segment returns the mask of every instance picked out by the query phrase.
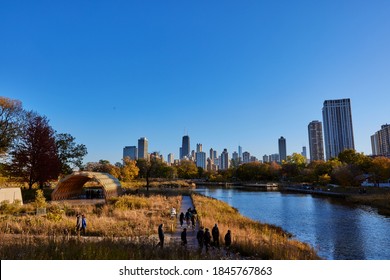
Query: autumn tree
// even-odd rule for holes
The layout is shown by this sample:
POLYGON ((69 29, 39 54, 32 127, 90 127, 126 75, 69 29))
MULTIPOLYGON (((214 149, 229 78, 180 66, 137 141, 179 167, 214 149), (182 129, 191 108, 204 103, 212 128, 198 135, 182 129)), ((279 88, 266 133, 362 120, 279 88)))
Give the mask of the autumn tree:
POLYGON ((133 179, 138 176, 139 170, 136 161, 132 160, 128 157, 125 157, 123 161, 123 164, 120 169, 121 171, 121 180, 124 181, 129 181, 133 179))
POLYGON ((196 178, 198 174, 198 170, 196 165, 193 161, 187 160, 182 160, 177 167, 177 171, 178 175, 179 178, 188 179, 196 178))
POLYGON ((390 158, 384 157, 377 157, 372 160, 372 163, 370 169, 370 173, 372 174, 374 181, 378 184, 381 182, 385 181, 390 179, 390 158))
POLYGON ((65 133, 60 133, 55 136, 58 155, 61 165, 61 172, 63 175, 70 174, 75 167, 80 168, 82 167, 83 161, 82 163, 84 157, 87 153, 87 149, 85 145, 81 144, 76 144, 75 139, 72 135, 65 133))
POLYGON ((22 108, 22 103, 18 100, 11 99, 6 97, 0 97, 0 155, 5 154, 10 148, 12 144, 16 137, 20 135, 21 131, 22 120, 24 115, 24 111, 22 108))
POLYGON ((28 183, 30 190, 36 182, 42 188, 46 182, 53 179, 57 179, 60 172, 60 161, 58 157, 56 144, 55 141, 54 131, 51 127, 47 118, 32 112, 29 112, 22 134, 17 144, 11 152, 11 163, 10 168, 11 174, 20 178, 28 183))
POLYGON ((119 166, 111 164, 108 160, 99 160, 99 162, 88 162, 83 168, 83 170, 88 171, 96 172, 107 173, 117 178, 119 178, 121 174, 121 171, 119 166))

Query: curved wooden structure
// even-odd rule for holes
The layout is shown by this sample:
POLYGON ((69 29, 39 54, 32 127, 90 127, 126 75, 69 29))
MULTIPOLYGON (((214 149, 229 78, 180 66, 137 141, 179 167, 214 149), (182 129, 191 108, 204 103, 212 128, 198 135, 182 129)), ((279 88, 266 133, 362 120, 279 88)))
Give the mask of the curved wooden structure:
POLYGON ((111 175, 106 173, 82 171, 80 172, 75 172, 71 174, 60 180, 57 186, 51 194, 52 200, 60 200, 72 198, 81 195, 84 184, 89 181, 95 181, 101 184, 103 189, 104 196, 107 200, 107 198, 120 195, 122 191, 121 185, 118 179, 111 175))

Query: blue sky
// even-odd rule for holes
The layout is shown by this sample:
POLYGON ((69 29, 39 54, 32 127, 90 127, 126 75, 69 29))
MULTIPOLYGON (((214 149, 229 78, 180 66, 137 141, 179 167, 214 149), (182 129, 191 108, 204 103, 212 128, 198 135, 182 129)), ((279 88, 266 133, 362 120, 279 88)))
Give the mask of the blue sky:
POLYGON ((193 150, 198 142, 208 151, 211 147, 221 152, 225 147, 232 153, 239 145, 260 159, 265 154, 278 153, 277 139, 283 135, 287 140, 287 153, 301 152, 302 146, 308 146, 307 124, 313 120, 322 120, 321 111, 324 99, 351 98, 356 150, 371 154, 370 136, 390 121, 390 1, 126 1, 0 1, 0 95, 21 100, 25 108, 46 115, 55 130, 72 134, 78 143, 86 144, 89 153, 84 162, 107 159, 114 163, 121 160, 123 146, 137 145, 137 139, 144 136, 149 139, 149 151, 159 151, 166 157, 169 152, 178 157, 182 136, 188 132, 193 150))

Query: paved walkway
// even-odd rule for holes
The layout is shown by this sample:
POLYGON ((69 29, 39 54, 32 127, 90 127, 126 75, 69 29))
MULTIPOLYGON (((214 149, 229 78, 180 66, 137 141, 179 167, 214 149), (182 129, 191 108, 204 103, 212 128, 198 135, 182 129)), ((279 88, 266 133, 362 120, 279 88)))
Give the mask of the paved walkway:
MULTIPOLYGON (((184 229, 182 228, 187 227, 186 221, 184 221, 183 226, 183 227, 181 227, 179 217, 180 213, 182 212, 185 214, 189 208, 193 209, 194 207, 192 200, 190 196, 182 196, 182 202, 180 211, 177 212, 177 221, 176 232, 172 234, 171 241, 177 243, 177 244, 181 244, 181 234, 183 230, 184 229)), ((199 227, 198 222, 196 222, 196 226, 194 230, 191 225, 187 230, 187 243, 188 241, 187 247, 192 249, 193 247, 194 249, 198 248, 198 243, 196 237, 197 231, 198 233, 199 227)))

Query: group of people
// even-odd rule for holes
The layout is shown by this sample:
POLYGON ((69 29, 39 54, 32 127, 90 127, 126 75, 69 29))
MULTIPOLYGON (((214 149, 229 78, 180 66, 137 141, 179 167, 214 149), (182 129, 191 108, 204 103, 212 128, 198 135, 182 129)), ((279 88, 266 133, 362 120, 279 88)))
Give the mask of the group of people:
POLYGON ((87 227, 86 218, 84 214, 77 213, 76 218, 76 231, 77 235, 80 235, 82 232, 82 235, 85 235, 86 231, 86 225, 87 227))
POLYGON ((195 207, 192 210, 191 208, 187 209, 186 213, 181 212, 180 217, 179 215, 180 226, 183 227, 184 221, 185 219, 188 229, 191 225, 193 229, 195 229, 197 217, 197 211, 195 207))
MULTIPOLYGON (((196 237, 198 242, 200 253, 203 249, 204 246, 207 254, 210 247, 211 246, 219 249, 220 247, 219 239, 220 235, 218 226, 215 224, 211 231, 211 235, 208 228, 204 229, 203 227, 200 227, 196 237)), ((229 253, 232 240, 231 236, 231 232, 232 231, 228 230, 224 237, 225 245, 228 255, 229 253)))
MULTIPOLYGON (((216 223, 210 232, 209 228, 205 228, 201 226, 198 231, 196 236, 200 252, 202 252, 204 246, 207 254, 209 250, 210 246, 216 248, 220 249, 220 234, 219 229, 216 223)), ((197 211, 195 207, 193 209, 189 208, 184 215, 183 211, 179 216, 180 225, 183 230, 181 233, 181 245, 186 246, 188 242, 187 239, 187 229, 192 227, 193 230, 195 230, 197 218, 197 211), (187 225, 183 229, 184 222, 185 220, 187 225)), ((232 238, 230 229, 228 230, 224 237, 225 248, 228 256, 230 254, 230 247, 232 243, 232 238)), ((158 231, 159 242, 157 246, 164 247, 164 237, 163 224, 159 224, 158 231)), ((176 213, 176 209, 172 208, 171 211, 171 218, 175 217, 176 213)))

